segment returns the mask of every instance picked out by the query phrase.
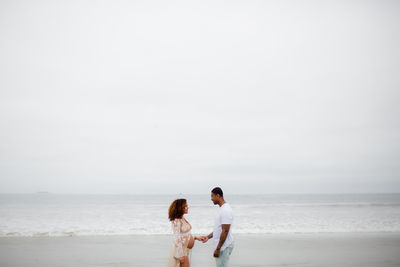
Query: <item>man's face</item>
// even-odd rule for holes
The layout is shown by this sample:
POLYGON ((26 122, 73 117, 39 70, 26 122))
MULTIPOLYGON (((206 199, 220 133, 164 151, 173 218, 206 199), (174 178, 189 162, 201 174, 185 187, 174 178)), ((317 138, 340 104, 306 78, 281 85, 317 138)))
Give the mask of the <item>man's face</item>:
POLYGON ((212 193, 211 194, 211 200, 215 206, 216 205, 219 203, 219 195, 212 193))

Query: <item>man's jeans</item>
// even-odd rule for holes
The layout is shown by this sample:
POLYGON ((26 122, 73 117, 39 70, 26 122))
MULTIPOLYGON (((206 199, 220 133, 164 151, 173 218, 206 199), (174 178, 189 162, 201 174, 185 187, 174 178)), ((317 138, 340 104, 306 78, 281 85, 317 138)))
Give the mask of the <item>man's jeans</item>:
POLYGON ((231 254, 234 247, 234 244, 232 243, 222 251, 220 253, 219 257, 215 258, 216 260, 216 266, 219 267, 227 267, 228 265, 229 258, 231 254))

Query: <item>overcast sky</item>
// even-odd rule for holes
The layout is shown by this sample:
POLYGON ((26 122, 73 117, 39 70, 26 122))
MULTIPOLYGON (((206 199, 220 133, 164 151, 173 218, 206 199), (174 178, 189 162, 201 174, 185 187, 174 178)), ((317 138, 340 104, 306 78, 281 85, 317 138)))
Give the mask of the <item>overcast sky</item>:
POLYGON ((41 191, 57 193, 207 193, 217 184, 230 193, 301 193, 400 192, 400 1, 394 1, 173 1, 0 1, 0 193, 27 193, 41 191))

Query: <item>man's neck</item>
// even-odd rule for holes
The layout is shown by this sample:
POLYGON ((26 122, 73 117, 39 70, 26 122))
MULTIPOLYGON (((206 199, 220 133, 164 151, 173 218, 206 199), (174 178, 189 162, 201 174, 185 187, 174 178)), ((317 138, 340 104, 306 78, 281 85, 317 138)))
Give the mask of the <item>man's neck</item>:
POLYGON ((221 200, 219 204, 220 207, 227 202, 225 200, 221 200))

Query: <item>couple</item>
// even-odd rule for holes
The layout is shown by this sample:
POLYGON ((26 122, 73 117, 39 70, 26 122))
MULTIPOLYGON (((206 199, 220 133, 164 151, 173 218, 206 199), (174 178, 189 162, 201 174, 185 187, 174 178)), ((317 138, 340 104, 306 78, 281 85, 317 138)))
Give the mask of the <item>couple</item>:
POLYGON ((191 224, 184 218, 184 214, 188 214, 188 205, 186 199, 177 199, 173 201, 169 208, 169 220, 171 221, 174 235, 174 240, 171 249, 167 267, 189 267, 190 263, 191 249, 193 248, 195 240, 201 241, 204 243, 213 237, 214 249, 214 255, 217 267, 226 267, 234 246, 233 239, 231 232, 231 225, 233 221, 233 215, 231 207, 223 198, 223 192, 221 188, 217 187, 211 191, 211 199, 214 204, 220 207, 215 220, 213 232, 206 236, 197 236, 193 237, 191 233, 191 224))

